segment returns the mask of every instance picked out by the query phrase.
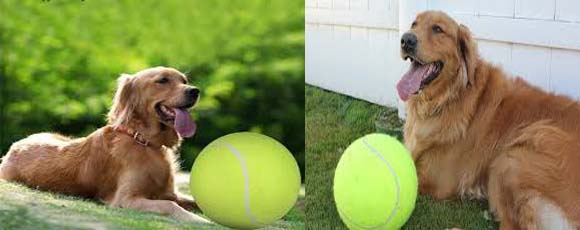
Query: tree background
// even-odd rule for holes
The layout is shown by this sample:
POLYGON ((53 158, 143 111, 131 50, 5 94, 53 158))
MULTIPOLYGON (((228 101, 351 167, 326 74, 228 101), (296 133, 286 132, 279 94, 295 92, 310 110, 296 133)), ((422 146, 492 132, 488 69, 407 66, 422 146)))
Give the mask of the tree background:
POLYGON ((240 131, 251 131, 265 134, 279 140, 295 155, 304 176, 304 1, 252 0, 163 0, 83 0, 61 0, 39 1, 1 0, 0 5, 0 106, 0 155, 4 155, 12 143, 33 133, 49 131, 77 137, 86 135, 105 124, 105 115, 110 105, 115 88, 115 79, 122 73, 132 73, 145 68, 162 65, 174 67, 183 72, 202 90, 201 100, 191 114, 198 124, 198 132, 192 139, 185 139, 181 151, 181 167, 188 171, 199 151, 212 140, 229 133, 240 131))

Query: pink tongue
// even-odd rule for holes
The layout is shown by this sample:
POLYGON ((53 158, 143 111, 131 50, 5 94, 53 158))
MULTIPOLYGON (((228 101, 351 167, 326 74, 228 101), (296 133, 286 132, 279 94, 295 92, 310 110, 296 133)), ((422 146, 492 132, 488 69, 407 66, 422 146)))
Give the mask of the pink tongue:
POLYGON ((426 65, 418 66, 420 65, 410 64, 412 65, 407 73, 405 73, 400 81, 398 82, 396 87, 398 92, 399 97, 404 101, 408 100, 409 97, 419 91, 421 85, 421 81, 425 78, 431 65, 426 65))
POLYGON ((176 116, 174 125, 177 132, 183 137, 189 137, 193 136, 196 130, 196 124, 192 119, 188 111, 184 109, 175 108, 174 111, 176 116))

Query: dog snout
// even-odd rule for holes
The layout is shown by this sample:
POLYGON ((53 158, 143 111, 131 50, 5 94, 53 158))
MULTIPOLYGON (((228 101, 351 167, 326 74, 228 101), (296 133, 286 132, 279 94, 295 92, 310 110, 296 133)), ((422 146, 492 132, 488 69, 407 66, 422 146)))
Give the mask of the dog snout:
POLYGON ((401 49, 405 52, 410 53, 414 53, 417 45, 417 38, 415 34, 407 32, 408 33, 403 34, 403 35, 401 39, 401 49))
POLYGON ((189 88, 185 91, 185 95, 188 100, 192 102, 194 102, 198 99, 200 91, 199 89, 192 87, 190 88, 189 88))

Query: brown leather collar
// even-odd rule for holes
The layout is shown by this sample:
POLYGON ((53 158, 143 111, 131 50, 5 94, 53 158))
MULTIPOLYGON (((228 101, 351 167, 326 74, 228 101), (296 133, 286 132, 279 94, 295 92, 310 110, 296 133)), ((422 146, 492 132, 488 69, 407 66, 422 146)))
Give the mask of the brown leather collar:
POLYGON ((122 133, 127 135, 131 137, 139 144, 144 146, 156 148, 160 148, 161 146, 156 145, 150 142, 149 140, 145 139, 143 135, 135 130, 132 129, 124 126, 115 126, 117 127, 113 127, 113 130, 119 133, 122 133))

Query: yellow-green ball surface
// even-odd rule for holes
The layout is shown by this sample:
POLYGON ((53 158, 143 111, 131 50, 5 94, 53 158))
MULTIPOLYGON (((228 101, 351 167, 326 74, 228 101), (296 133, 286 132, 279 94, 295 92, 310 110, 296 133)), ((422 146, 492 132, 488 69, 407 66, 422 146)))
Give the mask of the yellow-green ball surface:
POLYGON ((400 229, 406 222, 414 209, 418 187, 418 183, 415 166, 411 156, 404 146, 396 138, 383 134, 369 134, 353 142, 345 151, 341 157, 335 172, 334 185, 334 197, 339 214, 345 224, 352 230, 362 229, 369 230, 400 229))
POLYGON ((203 149, 195 161, 191 171, 190 186, 192 195, 203 213, 212 220, 222 225, 239 229, 254 229, 270 224, 284 216, 295 204, 300 187, 300 172, 294 157, 284 146, 272 138, 259 134, 247 132, 240 132, 227 135, 216 139, 203 149))

